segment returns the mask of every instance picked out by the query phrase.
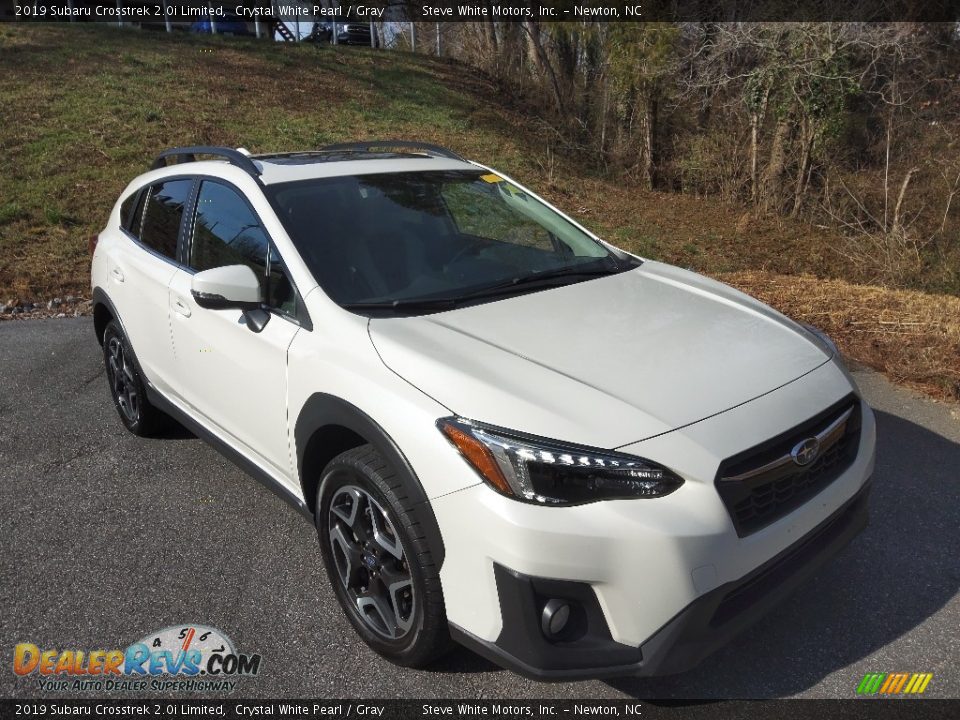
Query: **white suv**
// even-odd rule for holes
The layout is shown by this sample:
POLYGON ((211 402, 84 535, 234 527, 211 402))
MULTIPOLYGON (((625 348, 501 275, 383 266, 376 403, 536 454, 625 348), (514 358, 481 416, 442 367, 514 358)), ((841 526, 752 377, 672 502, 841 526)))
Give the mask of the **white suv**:
POLYGON ((690 668, 807 578, 865 526, 875 444, 875 421, 829 339, 721 283, 613 248, 519 184, 495 171, 427 143, 387 141, 335 146, 318 151, 252 156, 247 151, 208 147, 171 149, 124 190, 94 248, 92 280, 97 338, 103 346, 111 392, 124 425, 138 436, 153 432, 165 416, 173 416, 263 481, 315 523, 332 588, 356 631, 375 650, 401 665, 424 666, 456 641, 525 676, 554 679, 677 672, 690 668))

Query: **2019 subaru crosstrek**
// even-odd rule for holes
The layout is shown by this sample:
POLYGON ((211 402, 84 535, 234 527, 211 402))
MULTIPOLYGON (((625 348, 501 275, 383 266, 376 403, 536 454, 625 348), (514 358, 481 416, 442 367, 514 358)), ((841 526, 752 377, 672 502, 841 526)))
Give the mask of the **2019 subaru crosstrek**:
POLYGON ((716 281, 617 249, 499 172, 424 143, 389 141, 333 146, 320 151, 251 156, 247 151, 207 147, 170 149, 123 191, 96 243, 92 266, 96 334, 102 345, 111 393, 125 427, 142 436, 172 415, 270 486, 315 523, 332 588, 356 631, 373 648, 399 664, 423 666, 448 648, 452 639, 526 676, 553 679, 675 672, 690 668, 802 582, 864 527, 875 442, 875 422, 829 338, 716 281))

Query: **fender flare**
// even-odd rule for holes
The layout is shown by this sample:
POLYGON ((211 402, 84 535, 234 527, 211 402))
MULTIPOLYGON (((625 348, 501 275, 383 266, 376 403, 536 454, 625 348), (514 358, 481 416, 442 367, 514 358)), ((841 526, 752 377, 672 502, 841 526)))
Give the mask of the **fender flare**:
MULTIPOLYGON (((94 311, 94 318, 96 315, 96 308, 101 305, 105 307, 111 315, 114 320, 118 323, 131 351, 133 363, 139 375, 142 377, 149 387, 152 387, 152 383, 143 370, 122 319, 114 304, 107 294, 101 287, 97 286, 92 290, 92 307, 94 311)), ((102 344, 103 339, 97 331, 95 322, 95 331, 98 343, 102 344)))
MULTIPOLYGON (((98 286, 93 288, 92 293, 92 307, 95 312, 98 305, 104 306, 110 313, 113 318, 117 321, 126 336, 126 330, 122 320, 115 306, 105 290, 98 286)), ((98 335, 97 340, 102 343, 102 338, 98 335)))
POLYGON ((438 568, 442 567, 445 551, 437 520, 425 491, 414 470, 398 445, 382 427, 361 409, 341 398, 325 393, 315 393, 308 398, 297 418, 294 431, 298 473, 305 500, 310 504, 314 501, 307 496, 308 479, 304 475, 304 457, 310 439, 316 431, 328 426, 338 426, 346 428, 370 443, 391 465, 399 476, 412 503, 409 509, 423 529, 438 568))

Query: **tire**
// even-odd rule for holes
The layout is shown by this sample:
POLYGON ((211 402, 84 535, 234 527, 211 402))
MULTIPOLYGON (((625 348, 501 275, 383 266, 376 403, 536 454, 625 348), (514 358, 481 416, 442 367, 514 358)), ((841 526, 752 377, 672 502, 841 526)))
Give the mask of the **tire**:
POLYGON ((127 429, 136 436, 147 437, 154 435, 165 425, 166 415, 151 405, 146 393, 146 384, 141 375, 132 348, 116 320, 111 320, 104 329, 103 350, 108 383, 113 401, 122 422, 127 429))
POLYGON ((399 476, 370 444, 341 453, 326 466, 318 489, 316 521, 322 555, 331 585, 344 612, 359 635, 371 648, 394 663, 409 667, 423 667, 447 652, 452 646, 447 625, 438 568, 422 528, 415 517, 399 476))

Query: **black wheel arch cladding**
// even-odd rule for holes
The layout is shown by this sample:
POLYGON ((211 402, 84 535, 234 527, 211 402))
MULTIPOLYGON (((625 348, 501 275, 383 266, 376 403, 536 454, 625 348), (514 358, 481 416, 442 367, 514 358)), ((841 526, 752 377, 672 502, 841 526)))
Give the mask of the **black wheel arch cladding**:
POLYGON ((434 512, 421 483, 406 457, 388 433, 374 420, 359 408, 343 399, 326 393, 315 393, 309 397, 297 418, 294 430, 299 476, 304 497, 311 511, 316 511, 315 504, 322 471, 328 461, 341 452, 359 444, 370 443, 394 469, 401 479, 409 501, 408 509, 423 527, 438 569, 442 566, 445 554, 442 538, 434 512), (328 449, 317 445, 325 438, 331 439, 335 446, 328 449))
POLYGON ((145 388, 151 385, 150 380, 144 372, 120 315, 106 292, 101 287, 95 287, 92 294, 93 300, 95 327, 98 342, 102 347, 106 328, 111 321, 115 322, 124 338, 135 369, 144 384, 145 388))
POLYGON ((98 343, 103 344, 103 335, 107 325, 111 319, 115 320, 120 326, 121 330, 124 330, 122 321, 113 303, 107 294, 100 286, 93 288, 92 295, 92 301, 94 313, 94 327, 98 343))

